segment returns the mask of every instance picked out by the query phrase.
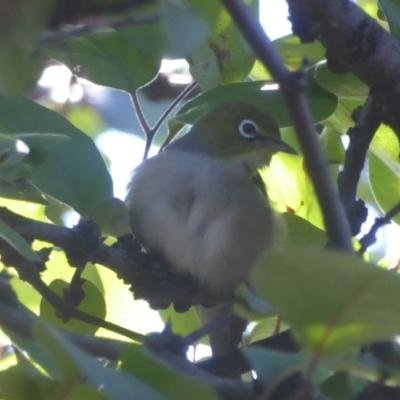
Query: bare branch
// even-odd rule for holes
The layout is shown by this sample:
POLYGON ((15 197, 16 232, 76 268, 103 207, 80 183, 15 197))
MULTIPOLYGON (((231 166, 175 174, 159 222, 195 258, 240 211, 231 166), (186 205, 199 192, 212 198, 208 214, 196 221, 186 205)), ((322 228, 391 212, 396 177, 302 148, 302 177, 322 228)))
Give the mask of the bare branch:
POLYGON ((150 127, 145 118, 144 114, 137 96, 137 92, 131 93, 132 101, 139 121, 142 128, 145 133, 146 138, 146 142, 143 160, 147 159, 150 148, 154 138, 163 123, 177 105, 197 86, 197 83, 194 81, 183 89, 182 91, 174 100, 161 116, 152 129, 150 127))
MULTIPOLYGON (((83 234, 86 238, 91 235, 86 232, 80 235, 79 227, 69 228, 33 220, 14 213, 5 208, 0 208, 0 218, 30 242, 34 239, 50 243, 64 250, 71 265, 76 266, 89 261, 106 267, 116 272, 118 276, 130 285, 135 298, 147 300, 153 308, 166 308, 172 302, 178 311, 186 311, 191 305, 200 304, 218 304, 221 300, 200 287, 192 278, 180 275, 170 270, 164 262, 141 251, 141 246, 130 237, 123 237, 112 247, 106 245, 98 238, 88 246, 83 239, 83 234)), ((232 299, 223 299, 227 302, 232 299)))
POLYGON ((144 154, 143 159, 146 159, 152 142, 154 137, 154 134, 151 128, 144 115, 144 113, 140 104, 137 93, 137 90, 134 91, 130 93, 130 94, 132 101, 133 106, 137 116, 139 122, 142 129, 145 134, 146 142, 144 154))
POLYGON ((361 173, 365 163, 368 149, 375 133, 381 124, 380 111, 375 99, 370 95, 362 109, 356 112, 356 125, 348 130, 350 141, 346 154, 343 170, 338 177, 338 184, 340 196, 350 222, 353 236, 358 234, 368 215, 368 211, 364 203, 361 199, 357 199, 357 189, 361 173))
POLYGON ((298 136, 299 140, 306 162, 308 171, 314 184, 324 217, 325 225, 331 245, 345 251, 352 252, 351 234, 347 219, 330 175, 327 162, 320 147, 306 99, 303 92, 306 87, 306 78, 303 70, 292 73, 287 69, 259 22, 253 16, 245 5, 242 0, 222 0, 226 7, 257 56, 270 72, 279 85, 298 136))

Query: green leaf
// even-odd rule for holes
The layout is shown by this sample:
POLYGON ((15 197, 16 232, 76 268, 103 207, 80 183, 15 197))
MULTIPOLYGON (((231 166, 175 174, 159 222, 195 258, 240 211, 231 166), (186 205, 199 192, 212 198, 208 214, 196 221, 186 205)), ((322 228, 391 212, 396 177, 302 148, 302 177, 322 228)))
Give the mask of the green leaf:
POLYGON ((27 200, 40 203, 45 203, 45 200, 43 196, 30 182, 31 167, 27 163, 30 150, 24 142, 14 137, 4 134, 0 134, 0 196, 22 200, 27 200))
POLYGON ((13 346, 17 347, 21 352, 25 352, 29 354, 29 357, 34 363, 39 365, 50 377, 60 381, 63 379, 63 375, 62 371, 55 358, 53 354, 50 353, 44 349, 41 343, 34 339, 24 337, 18 334, 13 330, 7 327, 3 327, 3 329, 13 344, 13 346))
MULTIPOLYGON (((160 20, 141 24, 133 24, 117 28, 117 32, 121 35, 122 38, 142 52, 160 61, 164 58, 172 59, 177 58, 185 58, 192 49, 200 45, 205 39, 209 31, 209 27, 206 21, 193 10, 188 3, 180 0, 170 0, 156 3, 155 5, 149 4, 147 8, 142 10, 142 15, 151 12, 151 15, 160 15, 160 20)), ((139 18, 139 14, 134 14, 139 18)))
POLYGON ((343 164, 345 157, 345 150, 344 145, 342 141, 341 134, 334 130, 326 127, 321 134, 319 138, 321 146, 324 152, 326 158, 329 164, 343 164))
MULTIPOLYGON (((259 171, 266 186, 269 199, 275 210, 282 213, 294 214, 306 220, 320 229, 324 229, 324 224, 319 202, 309 175, 305 166, 305 162, 303 156, 295 156, 279 153, 273 156, 270 166, 259 171)), ((316 241, 322 240, 320 234, 310 228, 306 228, 309 233, 309 240, 316 241)), ((289 239, 294 243, 300 243, 301 239, 291 235, 289 226, 289 239)), ((293 226, 294 232, 302 228, 298 226, 293 226)), ((296 223, 304 225, 299 220, 296 223)))
MULTIPOLYGON (((43 206, 36 204, 21 202, 23 201, 7 200, 0 197, 0 206, 5 207, 11 211, 25 217, 41 221, 45 221, 43 214, 43 206)), ((22 252, 21 254, 33 261, 42 261, 39 255, 32 250, 38 250, 43 247, 43 243, 38 245, 34 243, 31 245, 22 237, 10 227, 0 220, 2 226, 5 225, 4 235, 3 239, 7 241, 8 233, 11 229, 11 233, 9 237, 10 241, 9 243, 13 246, 12 242, 16 246, 16 250, 22 252), (17 235, 17 237, 14 242, 14 235, 17 235), (21 239, 23 243, 19 243, 21 239)), ((32 287, 21 281, 17 278, 14 279, 17 280, 21 283, 21 290, 18 294, 18 298, 26 296, 24 303, 25 304, 30 302, 29 298, 32 292, 35 293, 35 298, 34 302, 36 302, 36 293, 38 292, 33 291, 32 287)), ((17 274, 13 274, 13 278, 17 276, 17 274)))
POLYGON ((173 53, 175 57, 185 57, 195 48, 204 42, 210 30, 205 20, 198 15, 190 5, 191 2, 177 1, 164 1, 161 4, 166 34, 170 40, 173 53))
POLYGON ((288 246, 319 246, 323 247, 327 241, 326 233, 322 230, 313 225, 305 219, 293 214, 288 213, 283 216, 285 220, 287 226, 288 238, 288 246))
POLYGON ((256 372, 259 379, 267 386, 273 383, 278 378, 283 376, 281 375, 289 372, 303 371, 309 358, 307 355, 300 353, 287 353, 256 346, 250 346, 252 347, 247 347, 242 350, 256 372))
POLYGON ((357 107, 361 106, 366 102, 361 100, 353 99, 349 99, 343 98, 338 100, 338 105, 334 113, 326 120, 321 122, 327 127, 334 130, 342 134, 346 133, 348 129, 354 125, 354 122, 351 116, 353 112, 357 107))
POLYGON ((35 328, 35 336, 47 353, 53 357, 58 367, 64 371, 64 379, 71 377, 76 379, 77 375, 85 377, 88 383, 98 387, 102 386, 102 392, 108 395, 111 400, 141 399, 162 400, 167 400, 160 393, 133 376, 127 374, 123 371, 116 371, 102 366, 99 362, 83 352, 71 343, 64 337, 62 337, 53 330, 43 324, 37 324, 35 328))
MULTIPOLYGON (((59 134, 67 136, 72 139, 67 141, 40 163, 32 169, 32 182, 41 191, 69 205, 86 217, 101 200, 112 196, 112 181, 104 162, 99 152, 91 139, 81 131, 76 128, 60 115, 27 99, 21 98, 6 99, 0 96, 0 129, 4 132, 11 134, 17 134, 33 132, 37 134, 44 133, 59 134)), ((60 144, 52 143, 56 146, 60 144)))
POLYGON ((35 313, 39 313, 39 306, 41 299, 40 294, 28 284, 20 279, 16 276, 13 276, 10 283, 20 302, 29 309, 35 313))
POLYGON ((10 135, 0 134, 0 169, 4 169, 14 167, 22 162, 27 156, 29 152, 29 148, 22 141, 17 138, 8 136, 10 135))
POLYGON ((318 41, 315 41, 311 43, 302 43, 298 36, 296 36, 291 34, 277 39, 272 42, 280 54, 287 67, 292 70, 296 70, 301 67, 305 58, 310 65, 315 64, 325 59, 326 48, 318 41))
MULTIPOLYGON (((398 139, 392 130, 388 126, 381 125, 375 135, 370 148, 371 150, 368 160, 369 162, 369 178, 374 195, 379 205, 385 213, 389 211, 397 202, 400 195, 400 165, 398 156, 399 152, 399 143, 398 139)), ((398 213, 392 220, 400 224, 400 216, 398 213)))
POLYGON ((368 342, 387 339, 400 333, 400 310, 395 306, 400 300, 400 276, 366 263, 354 256, 332 251, 308 248, 286 250, 285 254, 272 252, 266 255, 257 264, 251 277, 251 282, 260 295, 273 306, 278 314, 290 324, 296 337, 307 350, 328 354, 342 353, 355 346, 359 346, 368 342))
MULTIPOLYGON (((256 324, 256 325, 252 330, 250 334, 246 339, 246 344, 250 344, 267 338, 273 336, 275 333, 278 321, 278 317, 276 315, 272 315, 256 324)), ((281 330, 288 328, 286 327, 281 330)))
MULTIPOLYGON (((55 325, 70 330, 74 332, 83 333, 91 335, 95 334, 99 327, 87 323, 79 320, 72 319, 65 324, 56 314, 56 310, 54 308, 46 299, 42 298, 40 305, 40 316, 55 325)), ((92 282, 85 280, 82 288, 84 292, 84 298, 78 307, 79 310, 104 320, 106 315, 106 303, 102 294, 92 282)), ((64 291, 70 287, 69 283, 60 279, 56 279, 50 283, 49 288, 61 297, 64 291)))
POLYGON ((39 164, 49 157, 51 155, 69 141, 72 139, 68 136, 63 134, 50 134, 24 133, 16 134, 11 137, 22 140, 29 148, 29 153, 26 159, 27 163, 34 166, 39 164))
POLYGON ((323 121, 324 125, 340 133, 345 133, 354 123, 351 117, 352 112, 358 107, 364 104, 369 92, 369 88, 354 75, 350 73, 337 75, 330 71, 325 63, 315 66, 313 74, 315 79, 321 87, 338 97, 338 103, 335 111, 327 120, 323 121))
POLYGON ((400 4, 399 0, 378 0, 379 8, 384 14, 389 25, 390 31, 394 37, 398 40, 400 40, 400 4))
POLYGON ((46 46, 43 50, 48 56, 57 60, 65 64, 73 71, 78 65, 82 72, 81 75, 95 83, 131 92, 151 81, 157 75, 162 60, 152 56, 134 46, 121 36, 118 31, 110 29, 102 31, 91 33, 83 37, 72 37, 60 44, 46 46))
POLYGON ((220 398, 211 387, 204 382, 188 376, 159 359, 143 346, 132 344, 128 344, 122 354, 121 361, 121 369, 126 372, 133 375, 138 379, 164 395, 169 399, 180 400, 187 400, 190 392, 190 398, 194 400, 216 400, 220 398))
POLYGON ((40 256, 34 252, 28 242, 13 229, 1 220, 0 221, 0 237, 4 240, 23 256, 29 260, 38 262, 42 261, 40 256))
POLYGON ((176 334, 184 337, 195 331, 200 328, 201 325, 195 311, 192 306, 188 311, 183 313, 179 313, 175 311, 172 305, 167 308, 167 309, 158 311, 164 323, 170 322, 171 324, 172 331, 176 334))
POLYGON ((32 182, 42 191, 69 205, 82 215, 87 216, 97 205, 103 199, 110 196, 111 182, 109 181, 110 177, 105 169, 104 160, 96 159, 98 155, 93 141, 83 139, 73 140, 67 143, 58 151, 38 166, 32 170, 32 182), (100 186, 96 185, 99 182, 100 186))
MULTIPOLYGON (((175 117, 178 120, 187 123, 192 123, 210 107, 222 102, 236 100, 248 103, 269 112, 280 127, 290 127, 292 123, 285 104, 279 90, 259 90, 267 83, 264 81, 257 81, 255 82, 248 82, 234 83, 210 90, 196 97, 185 104, 179 111, 175 117)), ((337 106, 337 98, 321 87, 315 82, 311 80, 310 87, 306 93, 315 122, 321 121, 329 117, 335 110, 337 106)))
POLYGON ((14 95, 23 93, 34 85, 39 75, 44 63, 35 51, 36 43, 39 34, 46 26, 48 18, 52 10, 53 0, 15 0, 2 2, 0 23, 1 27, 0 34, 0 92, 14 95))
MULTIPOLYGON (((297 36, 291 34, 277 39, 272 42, 274 46, 278 51, 282 59, 288 68, 293 71, 299 69, 302 65, 305 58, 310 66, 325 59, 326 50, 318 40, 311 43, 302 43, 297 36)), ((250 74, 253 79, 260 80, 271 79, 271 75, 265 68, 261 62, 257 60, 250 74)))
MULTIPOLYGON (((255 61, 254 55, 239 31, 227 10, 220 2, 205 2, 202 0, 188 0, 187 3, 193 7, 201 18, 210 26, 211 32, 206 43, 193 49, 188 58, 191 73, 200 86, 204 90, 208 90, 227 83, 243 81, 249 74, 255 61)), ((259 5, 257 0, 246 0, 246 3, 249 7, 258 20, 258 9, 259 5)))
MULTIPOLYGON (((389 167, 383 160, 372 153, 369 156, 369 177, 374 196, 382 210, 385 212, 389 211, 397 203, 400 196, 400 183, 399 179, 400 175, 400 168, 394 169, 389 167)), ((398 213, 392 219, 395 223, 400 224, 400 217, 398 213)))
POLYGON ((19 400, 38 399, 54 398, 57 392, 58 384, 42 374, 34 373, 31 371, 18 365, 10 368, 0 373, 0 383, 2 398, 7 399, 19 400))
POLYGON ((129 212, 124 202, 117 198, 113 197, 102 200, 98 205, 90 214, 90 218, 99 224, 103 234, 112 236, 117 238, 131 232, 129 212))
POLYGON ((323 394, 334 400, 352 400, 357 397, 357 396, 366 385, 369 382, 365 380, 358 377, 355 377, 343 371, 338 371, 340 372, 336 372, 330 376, 323 382, 319 386, 319 388, 323 394))
POLYGON ((316 66, 313 73, 314 77, 320 86, 339 97, 340 98, 346 98, 357 99, 364 102, 370 92, 368 86, 359 79, 353 73, 339 74, 335 74, 328 68, 327 63, 321 63, 316 66))

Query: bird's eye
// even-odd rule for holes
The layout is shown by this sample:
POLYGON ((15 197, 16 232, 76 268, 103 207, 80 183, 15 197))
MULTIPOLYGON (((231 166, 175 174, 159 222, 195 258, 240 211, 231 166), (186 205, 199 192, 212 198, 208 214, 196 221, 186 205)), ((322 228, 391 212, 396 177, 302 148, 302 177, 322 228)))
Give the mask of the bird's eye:
POLYGON ((258 133, 258 127, 256 123, 255 123, 251 120, 246 119, 241 121, 238 128, 239 130, 240 135, 245 139, 250 140, 255 139, 258 133))

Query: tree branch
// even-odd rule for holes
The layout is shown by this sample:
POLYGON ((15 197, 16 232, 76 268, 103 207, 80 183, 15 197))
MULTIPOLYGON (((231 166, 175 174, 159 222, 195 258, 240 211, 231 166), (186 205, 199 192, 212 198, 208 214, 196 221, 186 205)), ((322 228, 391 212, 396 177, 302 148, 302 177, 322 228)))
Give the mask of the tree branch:
POLYGON ((197 86, 197 83, 194 81, 183 89, 181 92, 173 101, 161 116, 152 129, 150 127, 145 117, 139 101, 137 95, 137 91, 131 93, 131 97, 133 104, 135 110, 139 121, 142 128, 145 134, 146 139, 146 143, 144 153, 143 160, 147 159, 150 148, 154 138, 158 131, 160 127, 175 107, 197 86))
POLYGON ((345 251, 352 252, 351 234, 347 219, 330 175, 327 162, 320 147, 306 99, 303 92, 306 87, 306 78, 303 70, 292 73, 287 69, 259 22, 253 16, 245 5, 242 0, 222 0, 240 30, 247 40, 259 59, 271 73, 275 80, 279 85, 301 145, 309 173, 313 182, 323 213, 325 225, 331 245, 345 251))
POLYGON ((91 235, 85 228, 82 233, 80 225, 71 229, 65 227, 33 220, 16 214, 5 208, 0 208, 0 218, 9 225, 30 243, 35 239, 55 245, 65 251, 69 263, 73 266, 81 266, 89 262, 99 264, 112 270, 129 285, 136 299, 143 299, 149 302, 153 308, 167 308, 171 302, 177 311, 186 311, 191 305, 200 304, 217 304, 221 300, 200 287, 192 278, 183 276, 171 271, 163 261, 142 252, 140 245, 128 236, 120 239, 116 244, 111 247, 104 244, 99 237, 95 240, 96 235, 91 235), (85 241, 89 240, 89 246, 85 241))
POLYGON ((370 95, 362 109, 356 112, 356 125, 348 130, 350 141, 346 154, 343 170, 338 177, 338 184, 340 196, 350 222, 352 233, 354 236, 359 233, 362 225, 366 220, 368 213, 367 207, 361 199, 356 200, 357 194, 357 189, 361 173, 365 163, 368 149, 375 133, 381 124, 380 111, 378 106, 372 95, 370 95))
POLYGON ((352 72, 372 89, 375 97, 379 96, 379 102, 382 107, 382 121, 392 127, 398 136, 400 136, 400 114, 397 109, 400 101, 400 43, 389 33, 384 30, 380 25, 353 2, 346 0, 287 0, 294 34, 298 35, 303 42, 308 42, 319 39, 327 50, 328 65, 333 72, 339 73, 352 72))

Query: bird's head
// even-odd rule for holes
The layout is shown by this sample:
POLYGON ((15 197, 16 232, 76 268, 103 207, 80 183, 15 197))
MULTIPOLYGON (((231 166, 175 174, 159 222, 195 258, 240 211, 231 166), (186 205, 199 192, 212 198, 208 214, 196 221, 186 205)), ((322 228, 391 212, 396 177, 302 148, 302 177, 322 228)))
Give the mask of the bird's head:
POLYGON ((182 139, 178 147, 190 151, 221 159, 236 161, 243 161, 256 168, 269 163, 273 153, 282 152, 293 154, 297 154, 294 149, 282 141, 279 128, 269 114, 256 107, 240 101, 233 101, 218 104, 210 109, 196 121, 189 132, 182 139))

